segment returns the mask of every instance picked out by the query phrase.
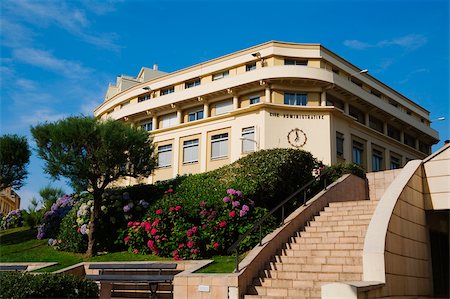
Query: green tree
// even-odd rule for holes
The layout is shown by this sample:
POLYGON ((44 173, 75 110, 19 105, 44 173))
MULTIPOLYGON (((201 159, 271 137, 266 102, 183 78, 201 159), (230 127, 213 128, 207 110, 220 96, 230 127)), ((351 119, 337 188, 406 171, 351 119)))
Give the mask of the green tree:
POLYGON ((65 192, 62 188, 58 188, 47 185, 39 190, 39 193, 42 199, 42 204, 45 210, 49 210, 54 203, 55 203, 57 199, 63 196, 65 192))
POLYGON ((27 168, 31 154, 27 140, 25 137, 16 135, 2 135, 0 138, 0 190, 11 187, 17 190, 22 187, 28 174, 27 168))
POLYGON ((45 162, 44 170, 51 176, 56 179, 62 176, 68 178, 75 189, 82 189, 87 190, 93 195, 94 207, 89 226, 87 255, 92 256, 95 252, 95 231, 101 210, 102 194, 110 183, 122 177, 137 177, 141 175, 149 175, 154 167, 153 150, 151 140, 146 132, 137 128, 121 122, 111 120, 101 121, 91 117, 71 117, 51 123, 40 124, 30 129, 36 142, 38 154, 45 162))

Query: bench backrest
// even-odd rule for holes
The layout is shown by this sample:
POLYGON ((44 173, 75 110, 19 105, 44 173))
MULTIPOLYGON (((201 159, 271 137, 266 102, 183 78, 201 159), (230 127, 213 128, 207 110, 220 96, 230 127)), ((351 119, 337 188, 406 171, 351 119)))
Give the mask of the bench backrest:
POLYGON ((175 269, 177 268, 177 264, 172 263, 168 264, 156 263, 131 264, 103 264, 95 263, 89 265, 89 269, 110 270, 140 270, 153 269, 164 270, 175 269))

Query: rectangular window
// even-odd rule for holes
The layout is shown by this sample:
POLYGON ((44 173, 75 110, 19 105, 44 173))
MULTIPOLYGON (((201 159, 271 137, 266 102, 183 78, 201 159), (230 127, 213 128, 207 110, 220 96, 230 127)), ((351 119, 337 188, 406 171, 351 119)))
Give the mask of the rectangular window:
POLYGON ((401 166, 401 158, 398 157, 391 154, 390 161, 390 169, 399 169, 401 166))
POLYGON ((365 119, 364 114, 362 111, 355 107, 351 105, 349 105, 349 115, 357 119, 358 122, 363 124, 365 123, 365 119))
POLYGON ((306 66, 308 64, 308 60, 302 59, 285 59, 284 62, 285 65, 299 65, 306 66))
POLYGON ((381 151, 374 149, 372 151, 372 171, 379 171, 383 169, 383 155, 382 151, 381 151))
POLYGON ((415 148, 415 145, 416 141, 414 137, 405 133, 404 134, 404 144, 405 144, 413 148, 415 148))
POLYGON ((200 111, 190 112, 188 115, 188 120, 189 122, 197 120, 203 119, 203 114, 204 116, 203 110, 198 110, 200 111))
POLYGON ((161 128, 166 128, 174 126, 178 124, 178 121, 176 113, 172 114, 170 114, 162 116, 161 119, 161 128))
POLYGON ((343 158, 344 154, 344 136, 342 133, 338 132, 336 132, 336 152, 337 156, 343 158))
POLYGON ((228 156, 228 133, 222 133, 224 134, 219 134, 211 136, 211 158, 212 160, 225 158, 228 156))
POLYGON ((216 109, 215 115, 219 115, 224 114, 228 112, 232 111, 233 107, 233 103, 232 100, 227 100, 225 101, 224 101, 216 103, 215 107, 216 109))
POLYGON ((189 81, 185 83, 185 87, 186 89, 191 88, 197 86, 199 86, 201 83, 200 78, 196 78, 196 79, 189 81))
POLYGON ((400 131, 394 127, 393 127, 389 125, 388 124, 387 129, 388 136, 399 141, 400 141, 400 131))
POLYGON ((173 87, 169 87, 161 90, 160 94, 162 95, 166 95, 174 92, 174 87, 172 86, 173 87))
POLYGON ((383 133, 383 122, 380 120, 372 116, 369 116, 369 127, 379 132, 383 133))
POLYGON ((303 93, 284 93, 284 104, 287 105, 291 105, 306 106, 308 101, 307 98, 307 94, 303 93))
POLYGON ((247 73, 249 71, 251 71, 256 69, 256 62, 252 62, 254 63, 250 63, 246 65, 246 69, 247 73))
POLYGON ((352 162, 361 166, 363 166, 364 145, 361 143, 357 141, 353 141, 352 146, 352 162))
POLYGON ((189 164, 198 162, 199 141, 199 139, 194 139, 192 140, 184 141, 183 144, 183 163, 185 164, 189 164))
POLYGON ((254 96, 249 98, 250 102, 250 105, 255 104, 260 102, 260 96, 254 96))
POLYGON ((242 151, 243 153, 254 152, 255 150, 256 145, 255 134, 255 127, 251 127, 243 128, 242 131, 242 151))
POLYGON ((229 76, 229 71, 227 70, 222 72, 214 74, 213 73, 212 80, 214 81, 219 80, 225 78, 229 76))
POLYGON ((158 147, 158 167, 162 168, 165 167, 169 167, 171 166, 172 158, 172 146, 170 143, 169 145, 165 145, 161 146, 158 147))
POLYGON ((424 153, 426 154, 430 154, 431 153, 430 148, 430 146, 429 145, 424 143, 420 141, 419 142, 419 150, 424 153))
POLYGON ((147 122, 141 123, 141 128, 146 131, 152 131, 152 127, 153 127, 152 121, 147 122))
POLYGON ((152 99, 151 98, 151 95, 150 94, 146 94, 146 95, 139 96, 138 99, 138 103, 141 102, 148 100, 152 99))

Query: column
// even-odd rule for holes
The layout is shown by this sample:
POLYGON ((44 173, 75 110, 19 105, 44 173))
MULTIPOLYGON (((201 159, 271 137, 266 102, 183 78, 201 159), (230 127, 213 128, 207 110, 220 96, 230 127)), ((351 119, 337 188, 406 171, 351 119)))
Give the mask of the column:
POLYGON ((320 106, 323 106, 321 107, 327 106, 326 101, 326 93, 324 90, 321 94, 320 102, 320 106))
POLYGON ((372 171, 372 148, 371 143, 370 141, 366 141, 366 147, 365 145, 366 155, 366 171, 372 171))
POLYGON ((369 115, 370 114, 366 113, 364 114, 365 120, 365 125, 369 127, 370 124, 369 115))
POLYGON ((177 110, 177 118, 178 124, 181 124, 182 122, 182 112, 181 110, 177 110))
POLYGON ((173 156, 172 165, 173 177, 176 177, 179 173, 179 164, 180 156, 179 152, 180 150, 180 142, 179 137, 176 137, 175 136, 173 146, 172 144, 173 156))
POLYGON ((388 126, 387 122, 384 122, 383 125, 383 133, 386 135, 388 135, 388 126))
POLYGON ((233 110, 237 110, 239 107, 239 99, 237 95, 234 95, 233 98, 233 110))
POLYGON ((415 149, 418 150, 419 150, 419 140, 417 137, 415 140, 415 149))
POLYGON ((269 85, 267 85, 265 89, 265 102, 267 103, 271 103, 271 89, 269 85))
POLYGON ((157 115, 154 115, 152 118, 152 130, 154 130, 158 129, 158 119, 157 115))
POLYGON ((345 114, 349 115, 349 103, 348 102, 344 102, 344 110, 345 114))
POLYGON ((204 106, 203 111, 204 109, 203 114, 204 112, 204 118, 208 118, 210 116, 209 113, 209 103, 205 102, 204 101, 204 106))
POLYGON ((403 145, 404 141, 404 133, 402 130, 400 133, 400 141, 403 145))

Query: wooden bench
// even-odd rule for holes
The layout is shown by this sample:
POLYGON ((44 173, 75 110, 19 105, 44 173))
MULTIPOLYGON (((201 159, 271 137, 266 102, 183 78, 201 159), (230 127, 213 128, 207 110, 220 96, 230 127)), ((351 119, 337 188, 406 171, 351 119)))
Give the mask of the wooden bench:
MULTIPOLYGON (((151 297, 157 292, 160 283, 172 283, 175 275, 162 275, 162 270, 175 270, 178 264, 163 264, 153 263, 131 264, 124 263, 122 264, 101 264, 97 263, 95 264, 90 264, 89 269, 99 270, 99 274, 95 275, 86 275, 86 279, 92 280, 100 282, 100 298, 110 298, 113 284, 118 282, 135 283, 148 283, 151 297), (148 271, 150 270, 156 270, 158 274, 142 274, 143 271, 148 271)), ((173 288, 171 288, 171 293, 173 292, 173 288)))
POLYGON ((0 271, 23 271, 27 270, 28 266, 26 265, 0 265, 0 271))

